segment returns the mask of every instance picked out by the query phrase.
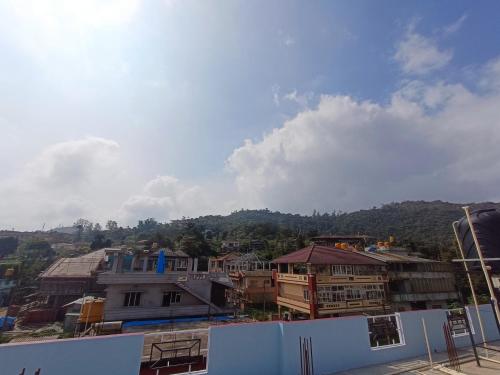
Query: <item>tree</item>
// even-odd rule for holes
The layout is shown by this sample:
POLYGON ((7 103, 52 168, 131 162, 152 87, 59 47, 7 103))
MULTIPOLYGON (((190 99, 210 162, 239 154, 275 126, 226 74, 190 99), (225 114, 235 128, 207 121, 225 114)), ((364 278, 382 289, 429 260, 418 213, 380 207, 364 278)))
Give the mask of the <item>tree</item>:
POLYGON ((95 231, 93 232, 101 232, 102 230, 102 228, 100 224, 98 223, 97 222, 94 226, 93 230, 95 231))
POLYGON ((114 231, 118 229, 118 225, 116 221, 112 220, 108 220, 106 224, 106 229, 110 231, 114 231))
POLYGON ((96 250, 104 248, 109 247, 113 244, 112 243, 111 239, 105 239, 105 238, 104 234, 100 233, 96 233, 94 236, 94 240, 92 241, 90 246, 91 250, 96 250))
POLYGON ((0 258, 15 252, 18 246, 18 242, 19 242, 17 237, 9 236, 5 236, 7 237, 0 237, 0 258))

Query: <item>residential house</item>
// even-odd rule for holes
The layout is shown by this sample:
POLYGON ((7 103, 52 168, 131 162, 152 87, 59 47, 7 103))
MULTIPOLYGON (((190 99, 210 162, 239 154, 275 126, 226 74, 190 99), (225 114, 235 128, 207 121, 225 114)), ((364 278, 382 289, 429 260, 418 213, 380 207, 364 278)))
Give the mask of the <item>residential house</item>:
POLYGON ((272 270, 273 266, 271 262, 260 259, 256 253, 253 252, 233 258, 224 261, 224 265, 235 288, 228 291, 228 301, 243 310, 247 305, 270 303, 275 301, 275 284, 272 276, 272 270))
POLYGON ((338 249, 334 247, 312 245, 273 260, 279 266, 274 276, 276 284, 276 302, 280 310, 285 309, 291 312, 293 317, 314 319, 319 318, 364 313, 362 312, 383 313, 389 309, 387 301, 387 286, 388 280, 385 262, 368 257, 361 253, 356 252, 353 248, 345 249, 338 249))
POLYGON ((45 299, 44 303, 47 307, 58 308, 85 295, 90 295, 99 296, 103 294, 103 287, 97 283, 97 275, 104 270, 105 256, 105 249, 101 249, 78 257, 70 258, 60 258, 48 268, 39 276, 40 280, 40 287, 38 293, 40 299, 45 299))
POLYGON ((174 251, 169 249, 159 250, 158 249, 133 251, 125 249, 106 249, 106 271, 99 274, 98 283, 105 287, 106 299, 104 310, 104 320, 108 321, 119 320, 129 320, 217 315, 232 312, 232 308, 227 307, 225 298, 226 290, 232 287, 231 281, 226 274, 218 272, 197 272, 197 261, 181 251, 174 251))

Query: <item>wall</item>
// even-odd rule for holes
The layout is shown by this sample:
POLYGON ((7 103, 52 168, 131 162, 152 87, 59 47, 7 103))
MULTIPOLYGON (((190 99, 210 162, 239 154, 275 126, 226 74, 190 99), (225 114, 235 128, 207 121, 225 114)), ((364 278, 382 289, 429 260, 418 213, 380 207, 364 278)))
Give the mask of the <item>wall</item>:
POLYGON ((104 374, 138 375, 143 345, 144 336, 140 334, 127 334, 125 335, 117 335, 75 339, 56 340, 37 343, 8 344, 0 345, 0 361, 2 374, 19 374, 22 368, 26 368, 26 375, 34 374, 37 368, 41 368, 41 375, 73 375, 104 374))
POLYGON ((178 287, 174 284, 141 284, 137 286, 133 285, 109 285, 106 290, 105 319, 108 320, 134 319, 149 318, 202 315, 208 313, 208 306, 203 302, 186 291, 178 287), (141 306, 123 307, 125 293, 129 291, 141 291, 141 306), (173 304, 169 307, 162 307, 163 293, 167 291, 177 291, 181 292, 181 301, 177 304, 173 304))
MULTIPOLYGON (((438 351, 446 350, 442 327, 446 319, 446 310, 436 309, 400 313, 405 341, 405 345, 374 350, 370 347, 367 318, 361 316, 327 319, 320 319, 312 321, 274 322, 227 326, 210 328, 210 341, 208 365, 209 375, 242 374, 298 374, 300 370, 299 337, 312 337, 315 374, 328 374, 340 371, 424 355, 427 353, 422 326, 422 317, 426 323, 431 349, 438 351)), ((481 314, 488 341, 500 339, 492 311, 491 306, 481 305, 481 314)), ((482 341, 474 306, 469 309, 477 343, 482 341)), ((455 338, 455 342, 458 347, 470 345, 469 336, 455 338)))

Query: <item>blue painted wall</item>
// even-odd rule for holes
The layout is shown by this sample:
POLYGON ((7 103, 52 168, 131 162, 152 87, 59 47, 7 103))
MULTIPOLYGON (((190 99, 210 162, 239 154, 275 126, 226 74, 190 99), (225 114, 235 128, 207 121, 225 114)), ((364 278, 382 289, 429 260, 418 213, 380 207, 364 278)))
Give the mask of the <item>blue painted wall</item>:
MULTIPOLYGON (((312 337, 315 372, 319 375, 424 355, 427 351, 422 326, 422 317, 426 323, 430 343, 432 351, 445 351, 446 347, 443 332, 443 324, 446 320, 446 310, 422 310, 424 311, 405 312, 400 314, 405 341, 405 345, 374 350, 370 347, 367 319, 363 316, 295 322, 274 322, 210 327, 210 340, 208 366, 208 375, 245 374, 281 374, 285 375, 298 374, 300 370, 299 337, 312 337)), ((480 310, 488 341, 500 339, 491 307, 487 305, 481 305, 480 310)), ((475 308, 470 306, 468 310, 471 316, 476 342, 482 341, 475 308)), ((469 336, 455 338, 457 347, 470 345, 469 336)))
POLYGON ((105 374, 138 375, 139 371, 144 339, 143 334, 128 334, 76 339, 57 340, 37 343, 25 343, 0 345, 0 374, 19 374, 22 368, 26 368, 26 374, 34 374, 37 368, 41 368, 41 375, 74 375, 105 374))

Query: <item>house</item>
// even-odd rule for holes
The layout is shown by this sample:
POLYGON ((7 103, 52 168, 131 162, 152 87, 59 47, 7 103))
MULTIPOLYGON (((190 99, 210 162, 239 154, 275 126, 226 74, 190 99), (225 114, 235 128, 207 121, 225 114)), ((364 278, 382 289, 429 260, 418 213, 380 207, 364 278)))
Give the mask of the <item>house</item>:
POLYGON ((208 263, 208 268, 209 272, 223 272, 229 274, 229 262, 239 258, 242 254, 235 252, 231 252, 229 253, 225 253, 220 255, 216 257, 210 257, 208 263))
POLYGON ((168 249, 139 250, 133 251, 125 249, 106 249, 106 271, 99 274, 98 283, 105 288, 106 300, 104 308, 104 321, 207 316, 233 312, 233 308, 227 307, 225 297, 227 289, 232 288, 232 282, 225 273, 215 272, 197 272, 197 260, 190 257, 182 251, 175 251, 168 249))
POLYGON ((78 257, 70 258, 60 258, 48 268, 39 276, 40 280, 40 286, 38 296, 45 300, 46 307, 58 308, 65 304, 81 297, 85 294, 98 296, 103 294, 103 287, 97 283, 97 274, 103 271, 105 259, 105 250, 101 249, 78 257))
POLYGON ((378 242, 374 245, 368 245, 374 242, 374 238, 366 235, 342 236, 322 236, 311 239, 316 244, 322 244, 327 247, 356 249, 359 253, 385 263, 387 267, 389 281, 388 288, 388 296, 392 310, 397 311, 437 308, 446 308, 449 301, 457 300, 458 296, 453 266, 449 263, 418 257, 419 253, 410 253, 410 249, 394 246, 394 239, 384 242, 378 242))
POLYGON ((243 310, 247 305, 258 304, 262 304, 274 302, 275 294, 275 284, 272 275, 272 270, 273 266, 271 262, 260 259, 256 253, 253 252, 225 260, 225 268, 235 288, 228 291, 228 301, 243 310))
POLYGON ((449 263, 426 259, 407 255, 393 254, 390 249, 386 251, 366 252, 365 255, 383 262, 387 265, 389 281, 389 296, 392 308, 396 311, 400 311, 441 308, 447 308, 449 300, 458 300, 458 296, 455 279, 453 265, 449 263))
POLYGON ((387 272, 385 263, 359 253, 352 248, 343 249, 314 244, 278 258, 272 261, 279 266, 274 276, 276 287, 276 300, 280 313, 282 309, 288 310, 293 317, 313 319, 366 312, 374 313, 379 312, 383 313, 389 309, 387 302, 387 272))

